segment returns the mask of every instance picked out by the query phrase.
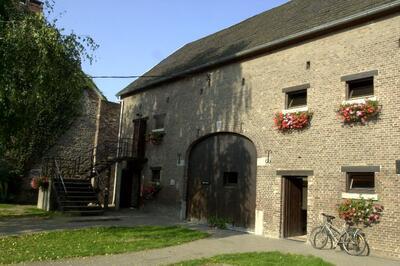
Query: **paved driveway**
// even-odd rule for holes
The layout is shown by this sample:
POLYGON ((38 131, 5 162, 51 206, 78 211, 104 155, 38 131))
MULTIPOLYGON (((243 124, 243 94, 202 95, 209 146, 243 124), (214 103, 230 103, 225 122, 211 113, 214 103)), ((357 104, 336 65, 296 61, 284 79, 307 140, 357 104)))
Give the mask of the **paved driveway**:
POLYGON ((0 221, 0 235, 6 235, 69 228, 79 228, 91 226, 111 225, 122 226, 149 225, 166 225, 179 224, 201 230, 207 231, 212 235, 208 238, 180 245, 166 248, 115 255, 101 256, 54 261, 33 263, 29 265, 161 265, 195 258, 210 257, 218 254, 259 251, 277 251, 307 255, 314 255, 322 258, 337 265, 389 265, 400 265, 400 261, 396 261, 372 256, 364 257, 354 257, 346 254, 338 249, 334 251, 328 250, 315 250, 309 245, 301 242, 279 239, 271 239, 238 232, 223 230, 210 230, 208 227, 180 222, 174 218, 135 211, 125 211, 111 214, 113 216, 95 217, 81 217, 75 218, 61 217, 49 220, 27 219, 17 219, 6 221, 0 221))

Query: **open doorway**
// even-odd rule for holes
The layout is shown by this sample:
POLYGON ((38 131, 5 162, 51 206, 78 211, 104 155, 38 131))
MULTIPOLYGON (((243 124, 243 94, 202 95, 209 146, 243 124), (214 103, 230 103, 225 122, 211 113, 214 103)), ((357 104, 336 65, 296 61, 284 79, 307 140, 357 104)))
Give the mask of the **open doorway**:
POLYGON ((290 237, 294 237, 303 236, 307 234, 307 194, 308 186, 307 177, 301 176, 292 176, 288 177, 283 177, 283 237, 287 238, 290 237))

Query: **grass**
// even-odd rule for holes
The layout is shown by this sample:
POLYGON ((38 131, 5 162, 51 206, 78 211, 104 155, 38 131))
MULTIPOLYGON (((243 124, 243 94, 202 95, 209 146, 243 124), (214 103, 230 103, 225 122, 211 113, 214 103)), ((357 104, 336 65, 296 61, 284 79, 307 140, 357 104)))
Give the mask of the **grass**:
POLYGON ((35 208, 37 207, 33 205, 28 205, 6 204, 0 204, 0 219, 5 218, 31 217, 33 216, 40 217, 49 217, 54 215, 54 212, 49 212, 39 209, 35 208))
POLYGON ((17 236, 0 238, 0 264, 25 262, 28 261, 35 261, 52 260, 64 258, 79 257, 98 255, 113 254, 165 247, 184 243, 207 237, 208 233, 192 230, 177 226, 162 227, 158 226, 142 226, 140 227, 98 227, 85 229, 58 231, 17 236))
POLYGON ((327 266, 332 264, 326 262, 319 258, 312 256, 307 256, 291 254, 285 254, 278 252, 255 252, 251 253, 227 254, 204 259, 192 260, 178 263, 172 265, 179 266, 177 265, 186 266, 196 266, 205 265, 209 266, 214 265, 235 265, 252 266, 265 265, 306 266, 327 266))

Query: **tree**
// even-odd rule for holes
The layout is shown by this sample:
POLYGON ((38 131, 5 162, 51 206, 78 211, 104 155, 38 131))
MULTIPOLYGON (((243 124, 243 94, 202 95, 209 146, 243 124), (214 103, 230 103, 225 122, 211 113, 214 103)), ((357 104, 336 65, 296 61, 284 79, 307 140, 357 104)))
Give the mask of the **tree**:
POLYGON ((43 15, 29 12, 23 9, 18 0, 0 0, 0 156, 0 160, 6 161, 14 166, 14 171, 21 174, 52 145, 70 125, 81 109, 83 90, 88 81, 81 69, 81 59, 93 60, 89 52, 97 48, 97 46, 90 37, 82 38, 74 34, 65 34, 56 27, 55 21, 47 21, 43 15))

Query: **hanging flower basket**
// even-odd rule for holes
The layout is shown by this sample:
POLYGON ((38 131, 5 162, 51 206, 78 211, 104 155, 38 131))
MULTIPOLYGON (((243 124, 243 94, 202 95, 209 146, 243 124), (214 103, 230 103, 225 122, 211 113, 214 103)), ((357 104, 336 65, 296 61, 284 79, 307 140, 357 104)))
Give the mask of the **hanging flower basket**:
POLYGON ((154 131, 156 132, 151 132, 146 136, 146 140, 154 145, 160 145, 165 134, 164 132, 160 132, 154 131))
POLYGON ((343 122, 344 123, 349 124, 354 123, 358 123, 365 124, 373 118, 377 116, 381 111, 381 107, 377 100, 367 100, 365 103, 341 104, 337 112, 338 115, 343 122))
POLYGON ((44 176, 39 176, 41 177, 36 177, 32 178, 31 183, 30 183, 32 188, 34 189, 38 189, 41 188, 43 190, 47 190, 49 186, 49 178, 44 176))
POLYGON ((161 185, 157 183, 151 185, 142 187, 141 195, 142 195, 143 200, 151 200, 155 198, 160 191, 161 189, 161 185))
POLYGON ((274 122, 277 129, 283 132, 285 131, 294 130, 298 130, 303 129, 309 126, 310 125, 310 121, 312 117, 312 112, 306 111, 302 112, 290 113, 285 113, 279 112, 275 114, 274 122))
POLYGON ((350 226, 362 224, 366 226, 370 226, 377 223, 381 220, 382 213, 384 209, 383 205, 378 204, 374 204, 372 200, 368 200, 362 199, 358 200, 352 199, 348 199, 339 204, 338 207, 339 217, 345 221, 350 226))

